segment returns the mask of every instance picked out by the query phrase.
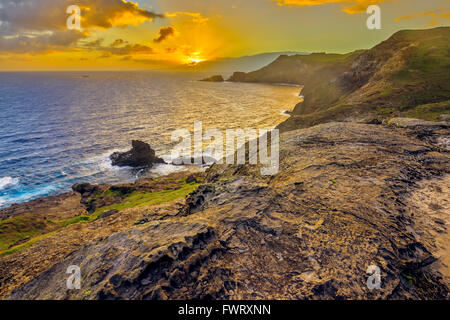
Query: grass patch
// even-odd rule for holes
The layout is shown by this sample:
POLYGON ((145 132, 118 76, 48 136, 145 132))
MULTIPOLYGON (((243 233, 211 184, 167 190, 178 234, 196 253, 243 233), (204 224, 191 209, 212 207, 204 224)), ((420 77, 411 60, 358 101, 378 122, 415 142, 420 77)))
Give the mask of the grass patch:
POLYGON ((436 103, 421 105, 415 107, 408 110, 403 113, 403 116, 411 118, 421 119, 429 121, 436 121, 443 114, 450 114, 450 100, 445 102, 436 103))
POLYGON ((0 257, 2 256, 9 255, 27 248, 32 246, 34 244, 54 234, 58 231, 61 229, 59 229, 45 234, 43 234, 33 238, 26 242, 19 245, 15 246, 10 249, 3 251, 0 252, 0 257))
POLYGON ((0 222, 0 251, 6 250, 16 243, 27 240, 40 234, 46 229, 48 228, 46 221, 37 217, 30 215, 24 215, 6 219, 0 222))
POLYGON ((73 224, 85 222, 89 221, 89 216, 76 216, 78 217, 70 218, 70 219, 57 223, 63 227, 66 227, 73 224))
POLYGON ((169 190, 158 192, 151 193, 145 192, 135 191, 133 192, 119 203, 110 205, 99 209, 94 212, 90 217, 90 221, 95 220, 101 213, 113 210, 121 211, 128 208, 132 208, 139 207, 173 201, 174 200, 186 196, 197 188, 197 183, 191 183, 187 184, 184 182, 180 189, 174 190, 169 190))
POLYGON ((188 184, 184 181, 180 181, 180 188, 176 190, 167 190, 153 193, 137 191, 132 192, 119 203, 100 208, 90 215, 86 216, 78 216, 62 221, 54 221, 44 220, 31 216, 21 216, 10 218, 0 222, 0 256, 9 255, 27 248, 40 241, 52 235, 66 227, 73 224, 88 223, 96 220, 101 213, 112 210, 121 211, 128 208, 135 208, 154 204, 158 204, 172 201, 185 196, 192 192, 197 188, 198 184, 194 182, 188 184), (53 229, 58 226, 56 230, 42 234, 48 226, 47 223, 53 226, 53 229), (21 241, 26 241, 18 245, 12 246, 21 241))

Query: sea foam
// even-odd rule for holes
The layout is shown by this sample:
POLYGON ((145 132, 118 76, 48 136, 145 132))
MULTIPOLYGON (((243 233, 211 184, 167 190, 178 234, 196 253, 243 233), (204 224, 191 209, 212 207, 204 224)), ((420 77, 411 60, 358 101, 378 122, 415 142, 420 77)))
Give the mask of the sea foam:
POLYGON ((6 177, 1 177, 0 180, 0 190, 6 189, 7 188, 18 184, 20 180, 18 178, 6 177))

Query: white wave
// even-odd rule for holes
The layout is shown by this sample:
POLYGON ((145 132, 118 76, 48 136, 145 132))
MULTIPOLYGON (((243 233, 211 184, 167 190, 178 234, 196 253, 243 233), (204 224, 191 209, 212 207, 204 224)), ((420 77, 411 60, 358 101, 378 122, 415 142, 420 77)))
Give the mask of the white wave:
POLYGON ((19 194, 13 195, 7 195, 0 199, 0 208, 16 203, 22 203, 36 199, 42 197, 47 196, 50 194, 55 193, 58 189, 58 185, 50 185, 48 186, 39 188, 23 192, 19 194))
POLYGON ((172 173, 186 171, 189 169, 184 166, 177 166, 170 164, 156 164, 151 168, 150 172, 159 176, 163 176, 168 175, 172 173))
POLYGON ((113 149, 101 155, 86 159, 86 160, 82 161, 83 164, 96 166, 99 171, 121 170, 126 169, 131 169, 128 167, 123 167, 113 166, 110 157, 113 153, 118 152, 123 152, 127 150, 125 150, 113 149))
POLYGON ((13 186, 18 184, 20 180, 17 178, 7 177, 4 177, 0 178, 0 190, 13 186))
POLYGON ((104 171, 108 171, 114 169, 114 167, 112 164, 112 162, 109 156, 110 156, 109 153, 108 155, 100 157, 95 161, 98 165, 101 170, 104 171))
POLYGON ((303 85, 296 84, 286 83, 274 83, 274 85, 282 86, 293 87, 303 87, 303 85))
POLYGON ((43 187, 42 187, 23 192, 17 195, 7 196, 3 197, 2 201, 4 202, 11 203, 20 203, 31 200, 36 199, 43 196, 46 196, 58 190, 58 185, 51 185, 43 187))

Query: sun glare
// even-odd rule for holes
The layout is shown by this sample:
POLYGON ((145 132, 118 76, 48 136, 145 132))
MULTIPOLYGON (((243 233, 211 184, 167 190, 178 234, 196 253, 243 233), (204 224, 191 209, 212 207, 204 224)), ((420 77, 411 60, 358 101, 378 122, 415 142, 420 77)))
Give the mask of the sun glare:
POLYGON ((199 63, 208 60, 204 58, 203 58, 199 52, 195 52, 189 55, 185 58, 185 62, 186 64, 195 65, 199 63))

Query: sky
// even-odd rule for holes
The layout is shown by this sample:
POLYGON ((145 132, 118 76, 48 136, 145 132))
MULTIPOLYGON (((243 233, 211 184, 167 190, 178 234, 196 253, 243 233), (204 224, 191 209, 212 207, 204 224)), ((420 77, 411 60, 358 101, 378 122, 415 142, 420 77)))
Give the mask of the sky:
POLYGON ((287 51, 344 53, 359 49, 370 48, 402 29, 421 29, 450 25, 450 0, 444 0, 129 0, 0 0, 0 71, 20 70, 24 71, 45 70, 126 70, 171 69, 226 57, 236 57, 267 52, 287 51), (377 4, 381 10, 381 30, 369 30, 365 24, 370 15, 366 12, 368 5, 377 4), (66 12, 71 4, 80 7, 80 30, 69 28, 67 21, 75 11, 66 12))

